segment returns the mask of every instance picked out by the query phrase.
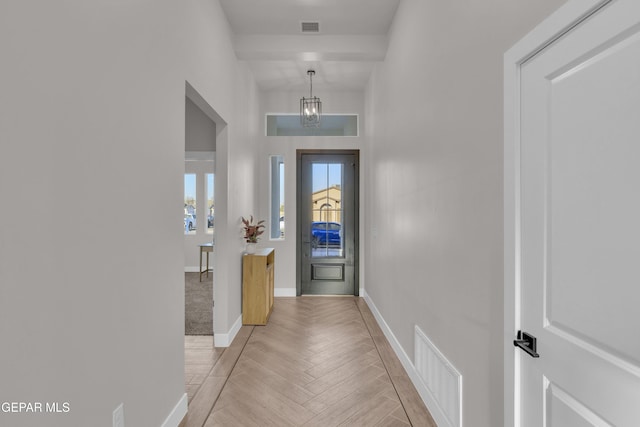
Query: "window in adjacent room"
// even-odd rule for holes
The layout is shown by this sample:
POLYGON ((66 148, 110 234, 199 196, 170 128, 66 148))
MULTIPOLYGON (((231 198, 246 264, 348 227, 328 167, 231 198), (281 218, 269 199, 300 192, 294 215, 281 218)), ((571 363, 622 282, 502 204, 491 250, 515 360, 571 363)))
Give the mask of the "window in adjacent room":
POLYGON ((206 192, 206 197, 207 229, 207 234, 213 234, 214 230, 214 219, 215 215, 214 202, 214 174, 212 173, 205 174, 206 192))
POLYGON ((189 173, 184 175, 184 225, 183 225, 185 234, 194 234, 197 227, 196 202, 196 174, 189 173))

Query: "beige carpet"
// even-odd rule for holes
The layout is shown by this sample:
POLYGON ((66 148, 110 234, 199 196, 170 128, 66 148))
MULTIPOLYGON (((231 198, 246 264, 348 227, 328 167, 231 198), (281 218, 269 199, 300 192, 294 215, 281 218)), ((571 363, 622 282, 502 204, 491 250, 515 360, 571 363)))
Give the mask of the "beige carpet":
POLYGON ((203 274, 203 281, 199 282, 199 273, 185 273, 185 335, 213 335, 213 275, 210 271, 208 279, 203 274))

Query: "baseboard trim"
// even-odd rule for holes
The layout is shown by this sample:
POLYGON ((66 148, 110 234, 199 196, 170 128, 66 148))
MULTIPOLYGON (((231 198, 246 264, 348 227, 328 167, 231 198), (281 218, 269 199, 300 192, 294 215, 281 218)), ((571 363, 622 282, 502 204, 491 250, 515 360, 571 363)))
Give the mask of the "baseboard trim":
POLYGON ((274 288, 274 296, 277 297, 296 297, 296 289, 294 288, 274 288))
POLYGON ((184 393, 162 425, 162 427, 178 427, 184 418, 187 413, 188 407, 188 398, 187 393, 184 393))
POLYGON ((184 268, 184 272, 187 273, 197 273, 200 271, 198 266, 190 267, 192 266, 185 266, 184 268))
POLYGON ((363 297, 376 320, 393 349, 421 398, 438 426, 448 427, 450 424, 448 419, 434 397, 423 382, 413 363, 406 353, 370 297, 365 290, 363 297))
POLYGON ((214 333, 214 347, 229 347, 232 342, 242 326, 242 316, 241 314, 234 323, 231 328, 226 334, 214 333))

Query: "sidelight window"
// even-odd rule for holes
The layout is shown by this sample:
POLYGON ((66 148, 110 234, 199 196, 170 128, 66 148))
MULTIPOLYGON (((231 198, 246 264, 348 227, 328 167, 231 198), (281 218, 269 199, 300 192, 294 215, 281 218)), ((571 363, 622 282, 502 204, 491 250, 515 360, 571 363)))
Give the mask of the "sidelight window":
POLYGON ((270 236, 271 239, 284 239, 285 233, 284 198, 284 158, 280 155, 272 155, 270 158, 271 184, 270 236))

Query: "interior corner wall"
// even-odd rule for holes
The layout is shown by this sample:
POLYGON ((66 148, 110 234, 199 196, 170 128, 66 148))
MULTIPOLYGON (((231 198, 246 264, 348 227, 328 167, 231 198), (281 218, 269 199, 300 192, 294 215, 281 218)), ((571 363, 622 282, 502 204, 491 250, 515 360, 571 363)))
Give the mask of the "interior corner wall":
MULTIPOLYGON (((231 244, 220 253, 223 279, 220 304, 216 304, 218 328, 228 328, 240 313, 240 240, 236 232, 238 211, 256 203, 255 185, 233 168, 251 161, 244 160, 251 143, 246 116, 237 114, 253 95, 243 88, 251 87, 252 77, 238 64, 232 46, 227 21, 217 1, 173 0, 115 2, 108 0, 54 2, 9 0, 0 3, 0 50, 3 64, 0 82, 0 198, 3 204, 0 215, 0 402, 57 402, 66 413, 0 413, 0 426, 112 426, 112 411, 123 402, 125 425, 149 427, 162 425, 184 398, 184 294, 182 209, 185 138, 185 81, 189 82, 227 124, 216 132, 224 141, 221 185, 231 184, 234 198, 223 215, 233 219, 220 235, 231 244)), ((226 199, 226 187, 215 195, 226 199)))
POLYGON ((215 152, 216 132, 216 125, 214 121, 205 114, 191 99, 185 97, 185 151, 190 152, 215 152))
POLYGON ((406 354, 414 358, 414 325, 418 325, 463 376, 463 417, 466 426, 491 427, 503 425, 503 348, 502 127, 503 52, 562 4, 564 0, 524 1, 487 0, 482 2, 423 0, 402 0, 391 28, 389 47, 384 63, 376 66, 366 91, 366 108, 370 131, 369 167, 365 231, 367 292, 406 354))

